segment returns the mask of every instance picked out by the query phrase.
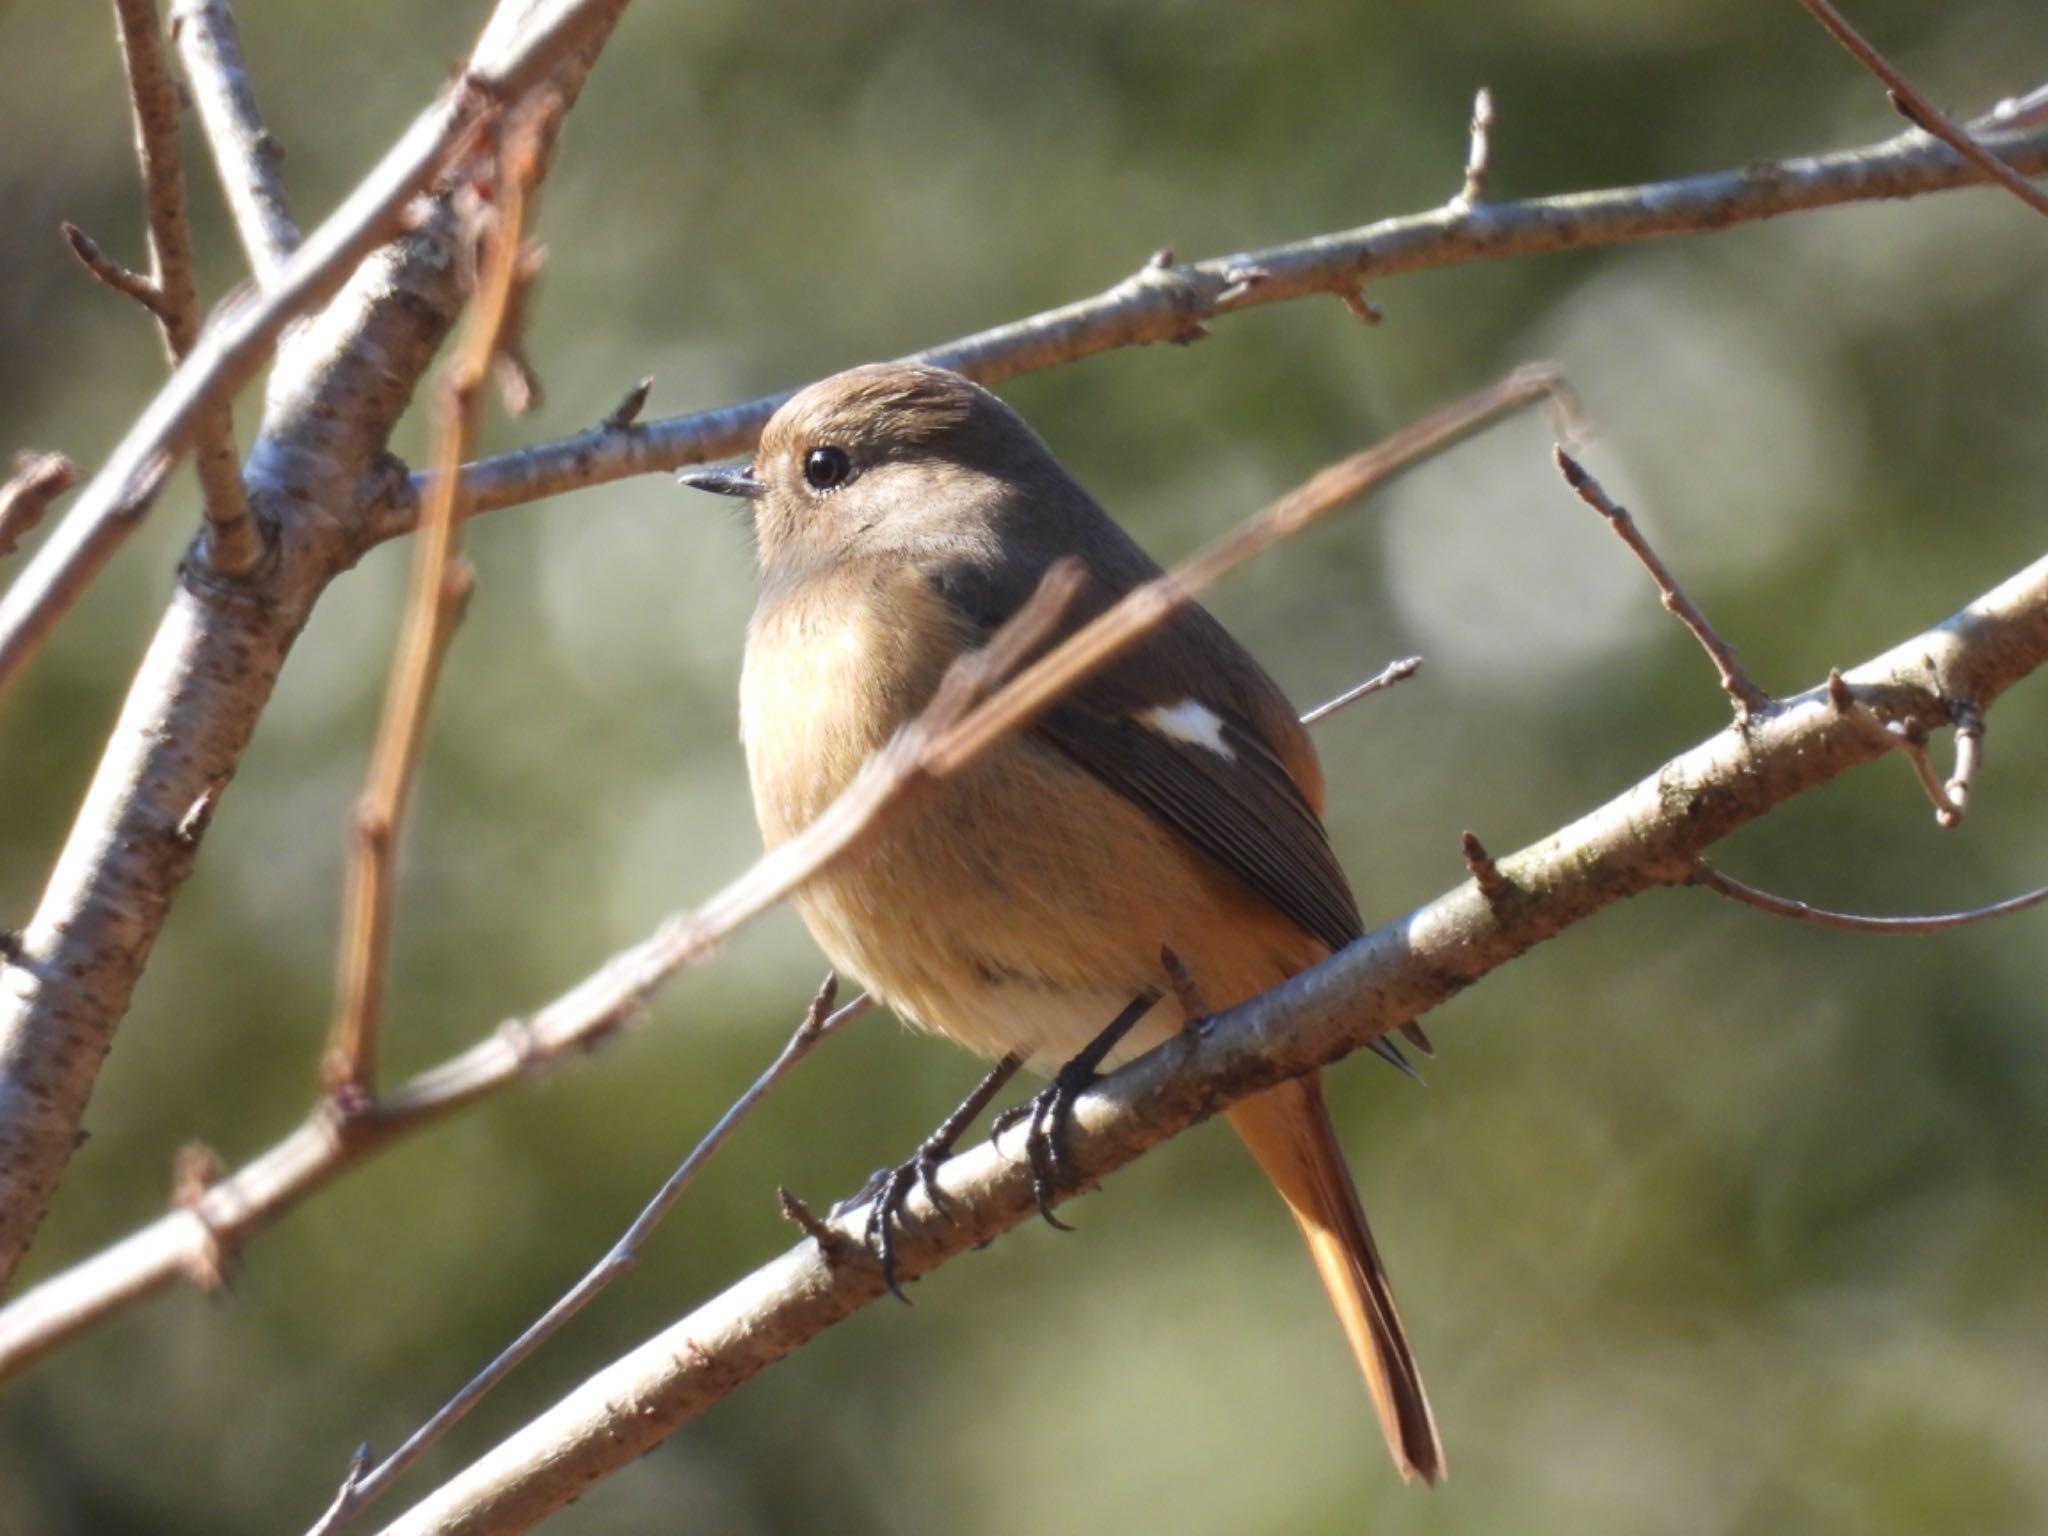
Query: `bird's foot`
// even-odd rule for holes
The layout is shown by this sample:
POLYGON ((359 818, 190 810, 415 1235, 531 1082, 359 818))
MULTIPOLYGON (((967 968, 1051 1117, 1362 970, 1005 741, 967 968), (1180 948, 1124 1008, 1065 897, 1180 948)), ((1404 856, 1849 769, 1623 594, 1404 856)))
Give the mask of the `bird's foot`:
POLYGON ((884 1285, 900 1302, 909 1303, 896 1273, 895 1232, 903 1223, 908 1200, 921 1188, 934 1211, 951 1220, 951 1203, 935 1177, 940 1166, 953 1152, 959 1139, 1021 1066, 1023 1057, 1014 1053, 1004 1056, 967 1097, 918 1147, 911 1157, 895 1168, 878 1170, 845 1208, 870 1202, 863 1237, 880 1270, 884 1285))
POLYGON ((998 1141, 1004 1132, 1020 1124, 1026 1125, 1025 1152, 1031 1171, 1033 1191, 1040 1215, 1048 1224, 1061 1231, 1073 1230, 1052 1211, 1063 1190, 1076 1182, 1062 1145, 1077 1096, 1099 1079, 1101 1064, 1137 1023, 1159 1001, 1159 993, 1148 991, 1135 998, 1100 1034, 1056 1072, 1048 1086, 1032 1098, 996 1117, 991 1132, 998 1141))

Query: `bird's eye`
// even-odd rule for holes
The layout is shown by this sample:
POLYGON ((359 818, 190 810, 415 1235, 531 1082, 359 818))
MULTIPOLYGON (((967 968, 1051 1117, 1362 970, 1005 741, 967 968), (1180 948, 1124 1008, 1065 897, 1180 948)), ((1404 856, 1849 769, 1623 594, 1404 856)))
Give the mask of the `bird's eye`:
POLYGON ((853 466, 850 457, 843 449, 835 446, 823 446, 812 449, 806 456, 803 471, 805 481, 814 490, 829 491, 843 484, 853 476, 853 466))

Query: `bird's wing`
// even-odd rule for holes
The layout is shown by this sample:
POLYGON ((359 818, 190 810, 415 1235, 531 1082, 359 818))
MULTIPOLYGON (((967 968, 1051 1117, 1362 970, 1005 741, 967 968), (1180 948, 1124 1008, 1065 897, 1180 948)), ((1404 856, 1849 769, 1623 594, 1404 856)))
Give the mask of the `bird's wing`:
MULTIPOLYGON (((1149 812, 1262 899, 1334 951, 1364 931, 1359 912, 1312 801, 1322 790, 1314 752, 1285 697, 1254 659, 1206 611, 1188 607, 1042 715, 1032 729, 1111 789, 1149 812)), ((1013 579, 974 565, 933 574, 931 583, 960 616, 966 641, 991 632, 1031 594, 1036 572, 1013 579)), ((1070 629, 1120 595, 1097 579, 1069 619, 1070 629)))

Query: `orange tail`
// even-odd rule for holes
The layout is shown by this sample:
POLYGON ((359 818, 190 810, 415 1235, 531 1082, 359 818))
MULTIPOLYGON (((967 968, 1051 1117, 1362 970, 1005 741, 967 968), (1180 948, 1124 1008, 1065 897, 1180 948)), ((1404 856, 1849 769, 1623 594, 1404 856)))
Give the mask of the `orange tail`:
POLYGON ((1310 1075, 1243 1101, 1227 1112, 1230 1121, 1285 1200, 1305 1238, 1319 1274, 1366 1379, 1395 1463, 1403 1476, 1434 1484, 1445 1472, 1444 1456, 1421 1377, 1397 1310, 1390 1285, 1330 1121, 1316 1076, 1310 1075))

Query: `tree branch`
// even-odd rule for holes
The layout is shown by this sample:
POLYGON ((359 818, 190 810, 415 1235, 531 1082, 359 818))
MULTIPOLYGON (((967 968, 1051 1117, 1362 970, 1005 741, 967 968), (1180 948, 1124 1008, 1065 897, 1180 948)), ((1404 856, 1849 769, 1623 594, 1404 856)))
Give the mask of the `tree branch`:
POLYGON ((290 213, 281 172, 283 150, 261 120, 233 14, 227 0, 173 0, 170 32, 180 55, 240 241, 260 287, 273 283, 301 242, 300 232, 290 213))
MULTIPOLYGON (((404 207, 468 141, 476 123, 522 95, 585 39, 608 32, 627 0, 554 0, 534 25, 499 53, 483 53, 422 115, 348 198, 301 246, 262 293, 220 315, 125 436, 0 602, 0 693, 10 685, 28 658, 125 539, 127 526, 116 510, 130 503, 143 467, 161 454, 182 455, 199 415, 230 397, 262 367, 285 324, 334 292, 398 227, 404 207)), ((518 11, 530 9, 534 0, 501 0, 518 11)), ((5 1244, 0 1242, 0 1277, 7 1271, 5 1244)))
MULTIPOLYGON (((1190 339, 1203 323, 1261 305, 1325 295, 1354 296, 1362 285, 1404 273, 1540 253, 1585 250, 1653 238, 1708 234, 1787 213, 1920 195, 1978 184, 1982 174, 1945 146, 1913 131, 1861 149, 1780 161, 1648 185, 1470 206, 1456 200, 1440 208, 1265 249, 1176 265, 1148 266, 1102 294, 916 353, 987 384, 1122 347, 1190 339), (1239 281, 1248 268, 1265 274, 1255 283, 1239 281)), ((715 409, 638 424, 623 430, 605 424, 568 438, 490 457, 466 467, 467 505, 483 513, 639 474, 662 472, 748 450, 769 417, 791 391, 715 409)), ((1989 144, 2020 172, 2048 173, 2048 127, 2029 122, 2019 102, 1983 118, 1989 144), (2002 127, 2009 116, 2029 124, 2018 131, 2002 127)), ((380 512, 380 535, 393 537, 411 528, 426 478, 416 474, 380 512)))
MULTIPOLYGON (((363 488, 384 455, 385 441, 456 314, 459 284, 445 208, 430 204, 403 238, 364 257, 405 198, 449 152, 442 135, 478 118, 493 100, 516 99, 558 63, 557 84, 571 100, 624 0, 557 0, 538 20, 429 112, 372 177, 294 256, 272 291, 210 329, 0 605, 0 680, 14 669, 120 539, 137 491, 149 487, 197 410, 256 364, 283 322, 354 269, 340 295, 283 347, 270 381, 269 411, 249 463, 250 491, 277 529, 277 557, 252 584, 217 583, 190 561, 142 665, 36 913, 0 966, 0 1285, 25 1254, 73 1151, 89 1094, 170 905, 190 871, 205 821, 193 808, 214 803, 232 777, 291 645, 327 582, 361 556, 363 488)), ((493 27, 533 11, 532 0, 504 0, 493 27)))
MULTIPOLYGON (((179 143, 180 103, 167 61, 156 0, 114 0, 130 90, 139 159, 144 181, 152 272, 147 284, 155 300, 149 305, 161 323, 171 363, 175 367, 197 344, 202 318, 179 143)), ((251 513, 234 440, 231 406, 220 400, 197 414, 192 425, 192 446, 207 524, 206 554, 215 571, 237 580, 253 570, 263 555, 261 532, 251 513)))
MULTIPOLYGON (((1340 1058, 1436 1006, 1563 929, 1641 891, 1688 882, 1704 850, 1785 801, 1893 750, 1882 729, 1836 707, 1818 687, 1708 738, 1579 821, 1498 864, 1510 890, 1489 900, 1472 880, 1286 983, 1177 1037, 1083 1094, 1076 1106, 1066 1153, 1085 1185, 1240 1098, 1340 1058)), ((600 1372, 389 1526, 385 1536, 521 1531, 647 1450, 759 1372, 884 1294, 877 1268, 840 1243, 831 1256, 809 1238, 600 1372)), ((1955 695, 1988 702, 2048 660, 2048 559, 2041 560, 1939 626, 1855 670, 1859 695, 1889 712, 1924 712, 1955 695)), ((920 1193, 911 1199, 897 1249, 899 1273, 915 1277, 1027 1220, 1037 1211, 1027 1158, 985 1143, 944 1165, 949 1214, 941 1217, 920 1193)), ((864 1207, 843 1214, 826 1229, 853 1244, 865 1219, 864 1207)))
POLYGON ((2035 211, 2048 215, 2048 196, 1954 122, 1929 99, 1846 19, 1830 0, 1800 0, 1803 5, 1842 46, 1887 87, 1893 107, 1922 130, 1943 142, 2035 211))

